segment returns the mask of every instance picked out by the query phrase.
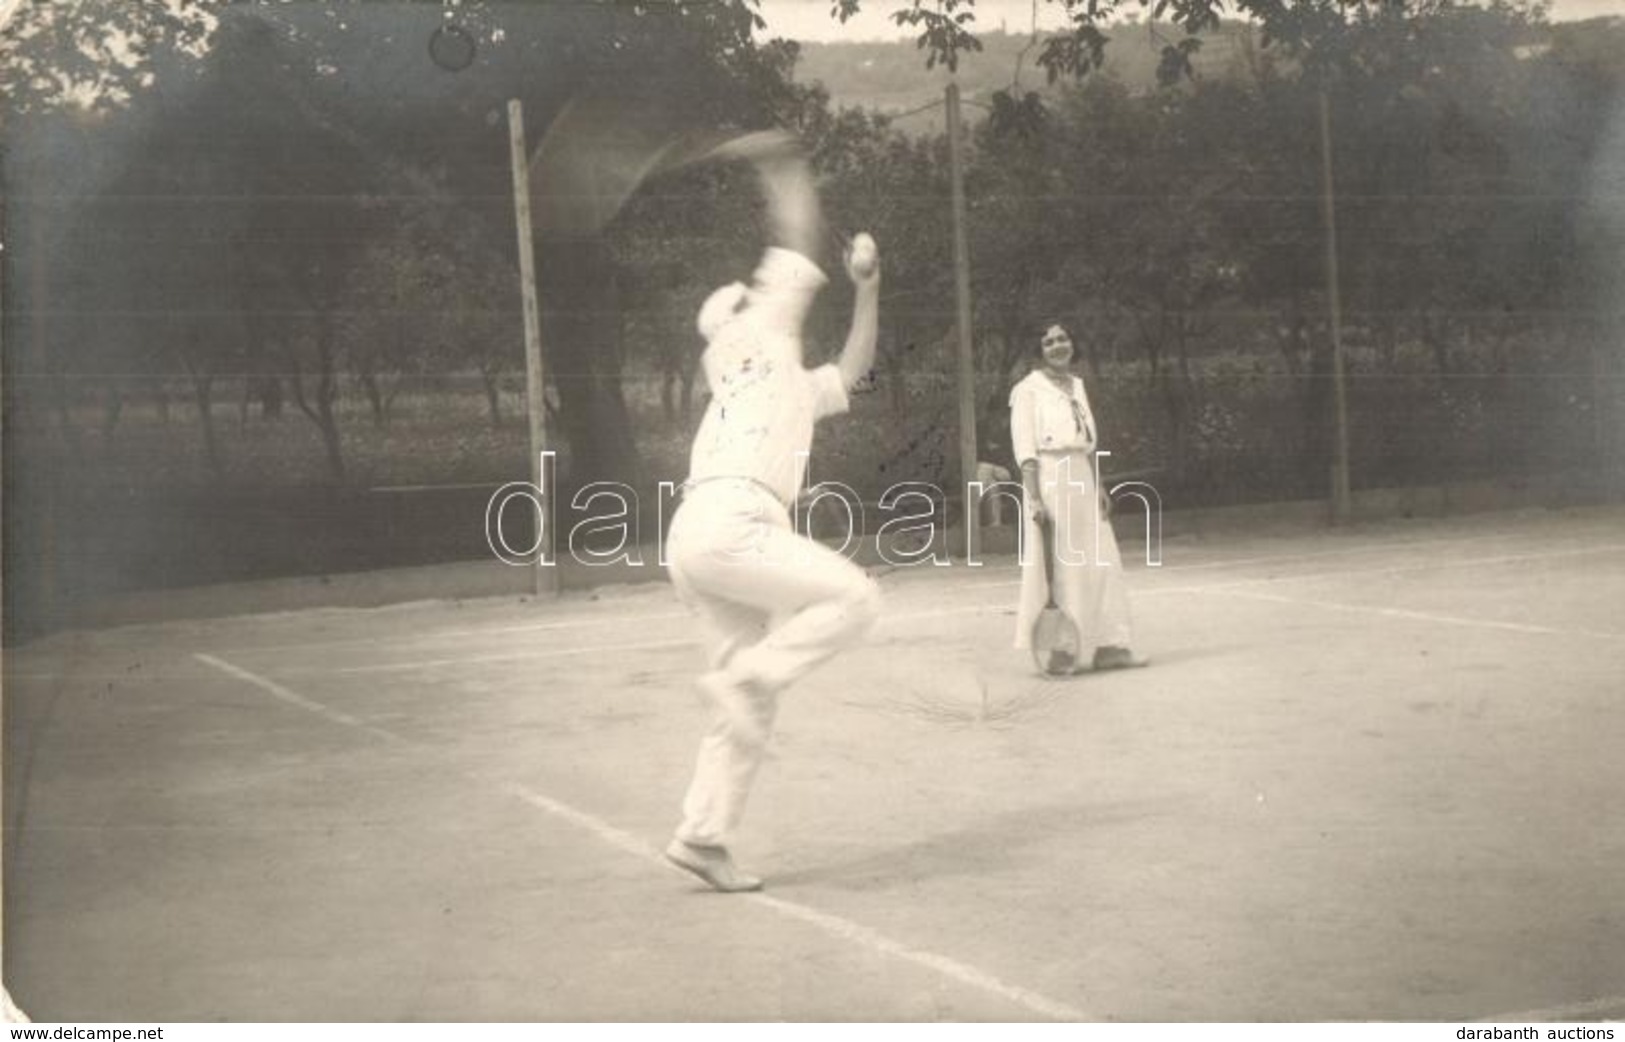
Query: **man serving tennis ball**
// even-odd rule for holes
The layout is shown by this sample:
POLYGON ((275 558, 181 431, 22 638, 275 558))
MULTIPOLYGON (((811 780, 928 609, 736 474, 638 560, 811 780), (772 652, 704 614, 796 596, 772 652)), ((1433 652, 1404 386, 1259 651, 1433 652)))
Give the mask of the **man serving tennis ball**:
POLYGON ((880 596, 875 583, 848 559, 794 532, 790 507, 803 481, 816 421, 848 410, 848 394, 872 367, 878 326, 879 260, 874 240, 865 233, 854 238, 845 261, 856 295, 849 334, 836 362, 809 369, 803 364, 801 330, 810 305, 827 279, 815 261, 824 229, 811 171, 793 137, 776 131, 746 135, 708 157, 751 161, 765 194, 773 239, 748 286, 738 282, 714 292, 699 312, 697 328, 707 343, 701 362, 713 396, 691 450, 691 470, 667 540, 669 569, 677 594, 699 614, 706 631, 709 666, 698 685, 713 711, 713 722, 701 745, 679 826, 665 853, 668 860, 723 892, 758 890, 762 881, 737 871, 727 848, 765 753, 782 692, 805 673, 861 638, 878 616, 880 596))

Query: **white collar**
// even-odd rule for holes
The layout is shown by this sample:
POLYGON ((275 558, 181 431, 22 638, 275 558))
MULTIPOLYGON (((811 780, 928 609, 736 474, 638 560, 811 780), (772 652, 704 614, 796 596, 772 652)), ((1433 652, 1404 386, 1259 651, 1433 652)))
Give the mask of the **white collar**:
POLYGON ((1063 390, 1054 380, 1050 378, 1042 368, 1034 368, 1026 379, 1041 385, 1062 396, 1070 398, 1074 397, 1080 380, 1076 374, 1069 374, 1070 382, 1067 389, 1063 390))

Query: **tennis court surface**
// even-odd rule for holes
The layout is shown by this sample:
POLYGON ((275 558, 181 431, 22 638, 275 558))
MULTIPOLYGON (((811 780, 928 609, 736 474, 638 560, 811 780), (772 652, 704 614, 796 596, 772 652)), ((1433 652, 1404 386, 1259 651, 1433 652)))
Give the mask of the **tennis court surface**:
POLYGON ((1016 575, 1012 559, 886 574, 886 616, 868 644, 811 676, 790 694, 735 854, 770 885, 763 896, 714 895, 660 862, 705 720, 690 684, 700 665, 695 626, 662 583, 534 604, 511 599, 237 617, 59 634, 5 655, 5 981, 36 1020, 1045 1020, 1218 1021, 1620 1019, 1625 1004, 1625 508, 1606 507, 1169 540, 1160 568, 1131 563, 1130 585, 1146 670, 1044 681, 1011 645, 1016 575))

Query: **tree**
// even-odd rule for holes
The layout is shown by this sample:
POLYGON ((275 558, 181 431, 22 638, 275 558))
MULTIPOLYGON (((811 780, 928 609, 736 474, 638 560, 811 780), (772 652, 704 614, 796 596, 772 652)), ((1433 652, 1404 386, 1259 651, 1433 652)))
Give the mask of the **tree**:
POLYGON ((10 116, 40 116, 63 112, 100 119, 127 108, 138 95, 153 88, 159 77, 154 56, 174 52, 199 60, 209 51, 219 22, 209 6, 196 0, 145 0, 135 3, 118 0, 84 0, 70 5, 36 0, 12 6, 0 31, 0 96, 5 96, 10 116))
MULTIPOLYGON (((50 119, 64 112, 134 114, 131 133, 162 165, 178 154, 200 167, 192 183, 243 181, 253 206, 230 216, 255 237, 243 305, 253 327, 244 340, 256 357, 273 344, 291 378, 295 401, 319 425, 335 475, 344 469, 332 403, 343 346, 335 337, 335 294, 370 219, 364 197, 380 192, 456 201, 513 262, 505 127, 498 115, 507 97, 524 97, 534 133, 576 88, 590 81, 647 80, 709 119, 741 125, 769 120, 796 100, 783 72, 794 61, 793 47, 755 47, 750 35, 759 22, 749 2, 697 5, 688 15, 639 5, 485 4, 240 5, 221 9, 182 2, 123 4, 92 0, 83 5, 26 4, 7 30, 6 82, 11 108, 50 119), (479 40, 478 60, 455 78, 431 67, 421 45, 455 5, 457 18, 479 40), (111 61, 82 61, 79 42, 93 40, 92 57, 107 58, 107 26, 134 45, 111 61), (213 127, 212 150, 185 138, 198 119, 213 127), (154 89, 166 85, 170 104, 148 104, 154 89), (158 140, 181 146, 176 154, 154 145, 158 140)), ((582 242, 544 251, 542 273, 552 331, 549 364, 560 392, 560 420, 578 465, 591 476, 624 480, 638 470, 619 378, 618 346, 605 339, 606 317, 615 313, 615 272, 605 264, 603 244, 582 242)))
MULTIPOLYGON (((243 307, 255 325, 234 365, 253 372, 272 342, 315 387, 294 386, 332 445, 338 441, 320 402, 337 384, 320 374, 357 346, 342 335, 323 350, 322 316, 339 305, 300 263, 313 240, 322 242, 327 275, 346 276, 369 237, 368 195, 408 197, 459 210, 476 237, 513 259, 502 101, 523 97, 534 141, 565 97, 585 82, 651 83, 706 124, 744 126, 770 121, 798 128, 830 178, 833 220, 841 227, 874 226, 888 245, 888 316, 899 320, 882 360, 894 371, 946 312, 934 304, 943 292, 940 143, 905 139, 869 115, 832 112, 825 93, 794 83, 795 45, 751 39, 759 20, 752 0, 686 6, 507 4, 237 5, 220 11, 180 2, 116 5, 106 13, 142 46, 73 77, 42 70, 45 57, 74 66, 72 42, 95 30, 95 0, 83 6, 27 4, 6 37, 23 58, 6 66, 26 113, 60 112, 93 96, 92 113, 122 107, 137 118, 116 132, 176 142, 175 153, 215 167, 216 184, 253 183, 251 212, 221 213, 215 238, 251 244, 243 307), (276 144, 258 150, 284 162, 257 171, 228 146, 214 155, 155 125, 210 106, 249 114, 248 131, 276 144), (422 45, 449 14, 477 41, 472 64, 454 75, 431 67, 422 45), (282 221, 277 197, 322 192, 329 201, 282 221), (322 153, 334 167, 306 177, 298 166, 322 153), (231 97, 231 105, 188 100, 192 91, 231 97), (198 54, 226 54, 227 78, 198 54), (155 89, 172 99, 168 112, 146 101, 155 89)), ((1475 200, 1437 206, 1423 189, 1445 183, 1488 193, 1516 151, 1506 134, 1534 133, 1499 114, 1520 96, 1518 51, 1539 10, 1519 5, 1470 12, 1438 0, 1330 5, 1304 0, 1181 0, 1175 4, 1052 0, 1068 15, 1068 29, 1046 41, 1037 59, 1053 79, 1097 74, 1117 15, 1145 10, 1172 20, 1134 28, 1160 40, 1163 80, 1176 87, 1155 103, 1125 96, 1096 110, 1125 120, 1109 142, 1032 95, 996 95, 971 171, 974 265, 991 343, 1013 351, 1020 323, 1059 297, 1110 293, 1157 329, 1153 372, 1178 374, 1180 349, 1203 327, 1196 314, 1231 291, 1286 315, 1313 310, 1319 241, 1305 147, 1309 90, 1329 89, 1339 134, 1366 147, 1339 151, 1345 198, 1408 199, 1363 213, 1344 241, 1351 309, 1379 324, 1453 314, 1502 294, 1496 266, 1480 262, 1495 241, 1551 242, 1567 213, 1530 204, 1489 224, 1475 200), (1227 14, 1249 16, 1258 27, 1260 81, 1225 93, 1214 81, 1197 84, 1199 41, 1227 14), (1227 185, 1278 198, 1278 213, 1266 214, 1227 185), (1202 119, 1236 136, 1201 135, 1202 119), (1102 206, 1104 184, 1126 203, 1102 206), (1450 273, 1475 270, 1471 291, 1450 273)), ((727 267, 751 236, 744 210, 726 211, 738 182, 700 180, 696 205, 667 221, 634 201, 606 243, 543 244, 548 366, 559 378, 560 420, 584 475, 625 478, 638 471, 621 380, 623 289, 680 314, 712 277, 680 274, 681 258, 704 255, 727 267), (685 227, 677 216, 716 216, 715 229, 685 227)), ((919 30, 924 63, 949 66, 977 44, 972 0, 910 1, 895 17, 919 30)), ((662 364, 675 387, 690 353, 671 349, 662 364)), ((1319 366, 1319 342, 1308 339, 1304 363, 1319 366)), ((218 140, 243 135, 220 117, 218 140)), ((837 15, 856 10, 856 0, 837 0, 837 15)), ((358 353, 352 367, 377 368, 358 353)))

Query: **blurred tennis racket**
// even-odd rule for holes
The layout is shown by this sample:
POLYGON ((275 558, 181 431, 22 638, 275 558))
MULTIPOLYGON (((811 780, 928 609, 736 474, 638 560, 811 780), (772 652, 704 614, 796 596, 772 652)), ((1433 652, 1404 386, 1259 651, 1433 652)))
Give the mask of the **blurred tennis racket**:
POLYGON ((1053 520, 1046 515, 1039 523, 1043 544, 1047 602, 1033 624, 1030 641, 1033 658, 1040 671, 1050 675, 1070 675, 1080 667, 1081 637, 1075 621, 1057 604, 1055 593, 1055 539, 1053 520))
POLYGON ((754 132, 702 126, 677 95, 598 90, 584 91, 568 101, 553 119, 531 158, 532 207, 539 232, 553 239, 582 239, 597 235, 615 218, 642 183, 653 177, 712 159, 729 159, 724 145, 752 137, 754 132))

